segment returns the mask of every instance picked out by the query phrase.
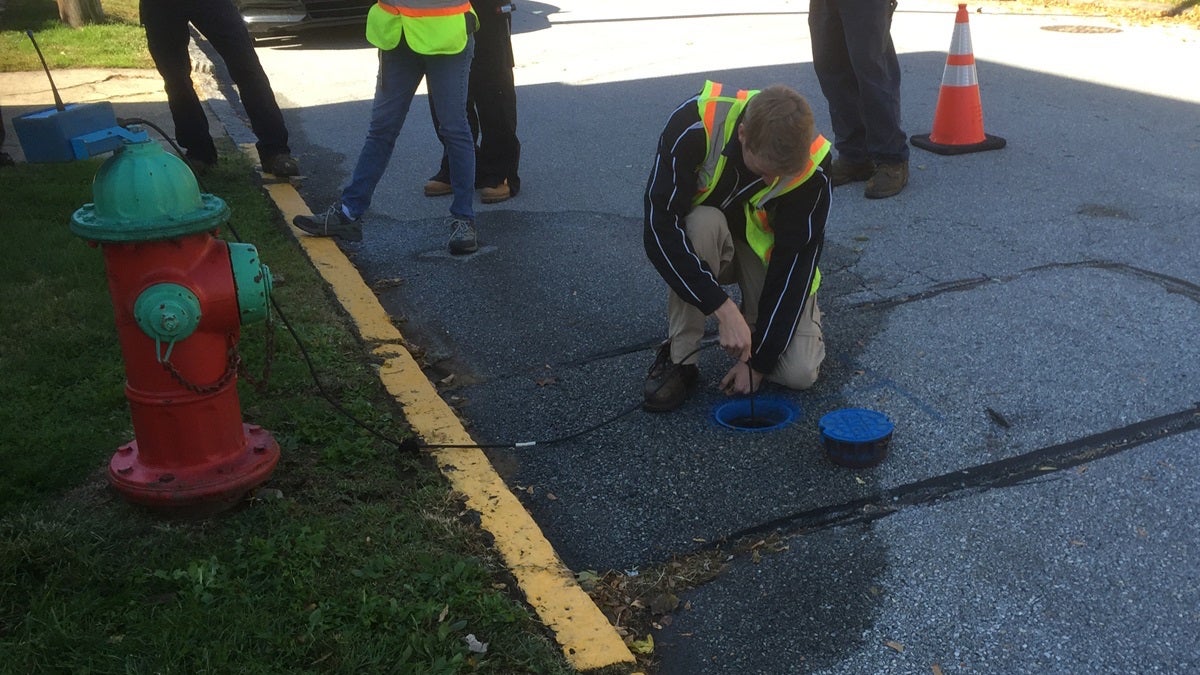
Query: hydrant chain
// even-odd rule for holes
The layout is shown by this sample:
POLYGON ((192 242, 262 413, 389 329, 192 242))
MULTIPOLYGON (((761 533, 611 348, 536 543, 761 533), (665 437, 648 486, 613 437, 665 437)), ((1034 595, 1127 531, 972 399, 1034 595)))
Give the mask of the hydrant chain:
POLYGON ((267 390, 276 346, 275 325, 269 313, 266 319, 266 331, 264 341, 264 362, 262 368, 261 375, 256 376, 250 373, 243 360, 238 360, 238 375, 253 386, 257 392, 262 393, 267 390))
POLYGON ((236 348, 236 339, 230 334, 229 339, 231 343, 227 350, 227 361, 225 370, 218 380, 209 385, 200 385, 190 382, 183 374, 178 371, 170 361, 165 359, 161 361, 163 368, 183 387, 196 394, 205 395, 219 391, 227 385, 236 376, 241 360, 236 348))

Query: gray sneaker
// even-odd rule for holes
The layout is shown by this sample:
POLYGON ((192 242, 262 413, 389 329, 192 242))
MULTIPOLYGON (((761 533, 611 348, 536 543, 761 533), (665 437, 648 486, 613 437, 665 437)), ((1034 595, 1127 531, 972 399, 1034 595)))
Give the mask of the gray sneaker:
POLYGON ((478 239, 473 220, 452 217, 447 221, 452 230, 449 240, 449 253, 456 255, 462 255, 474 253, 478 250, 478 239))
POLYGON ((308 216, 296 216, 293 220, 293 225, 299 229, 311 235, 321 237, 336 237, 350 241, 357 242, 362 240, 362 228, 357 219, 352 219, 346 216, 339 201, 334 203, 323 214, 308 216))

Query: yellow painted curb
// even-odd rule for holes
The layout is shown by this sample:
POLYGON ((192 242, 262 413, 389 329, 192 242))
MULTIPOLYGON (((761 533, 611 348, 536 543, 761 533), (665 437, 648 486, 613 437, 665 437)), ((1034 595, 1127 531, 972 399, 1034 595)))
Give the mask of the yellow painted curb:
MULTIPOLYGON (((482 451, 477 448, 436 449, 431 452, 444 476, 480 517, 481 527, 494 537, 494 545, 540 620, 552 630, 568 662, 577 670, 588 671, 636 662, 634 657, 602 612, 582 589, 518 499, 510 491, 482 451)), ((374 354, 384 361, 379 373, 384 386, 402 407, 413 430, 430 444, 471 445, 475 443, 449 405, 442 399, 404 345, 404 339, 357 270, 331 239, 312 237, 293 230, 304 252, 328 283, 366 341, 374 345, 374 354)), ((291 184, 266 184, 266 190, 289 224, 294 216, 310 214, 310 210, 291 184)))

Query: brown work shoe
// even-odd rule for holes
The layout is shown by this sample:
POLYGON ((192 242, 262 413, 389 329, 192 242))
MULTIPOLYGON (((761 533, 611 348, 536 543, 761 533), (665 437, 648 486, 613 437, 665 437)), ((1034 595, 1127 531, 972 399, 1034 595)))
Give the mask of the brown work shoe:
POLYGON ((909 171, 907 162, 899 162, 897 163, 882 163, 878 165, 875 172, 867 182, 864 193, 865 198, 876 199, 891 197, 899 193, 907 184, 909 171))
POLYGON ((828 175, 832 186, 838 186, 853 182, 867 181, 875 172, 875 163, 870 160, 850 160, 840 157, 833 161, 828 175))
POLYGON ((453 190, 451 185, 447 182, 442 181, 435 178, 428 181, 424 186, 424 195, 430 197, 442 196, 452 194, 453 190))
POLYGON ((670 344, 668 340, 659 348, 654 362, 648 372, 644 385, 644 398, 643 409, 652 412, 667 412, 680 407, 686 400, 694 388, 698 380, 698 367, 693 364, 675 364, 670 359, 670 344))
POLYGON ((501 202, 511 198, 512 194, 507 180, 503 180, 500 184, 494 187, 483 187, 480 192, 482 203, 488 204, 501 202))

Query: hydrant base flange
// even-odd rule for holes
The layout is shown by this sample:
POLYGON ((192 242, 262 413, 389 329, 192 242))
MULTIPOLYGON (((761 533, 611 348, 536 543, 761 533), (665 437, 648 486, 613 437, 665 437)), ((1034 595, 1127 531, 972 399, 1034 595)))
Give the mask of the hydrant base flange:
POLYGON ((219 462, 199 467, 171 468, 148 466, 139 460, 137 440, 120 447, 109 461, 109 482, 128 501, 145 506, 175 510, 216 504, 235 505, 246 495, 270 477, 280 457, 280 445, 268 431, 256 425, 243 424, 244 448, 223 457, 219 462))

